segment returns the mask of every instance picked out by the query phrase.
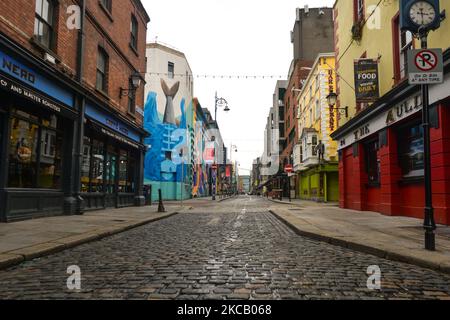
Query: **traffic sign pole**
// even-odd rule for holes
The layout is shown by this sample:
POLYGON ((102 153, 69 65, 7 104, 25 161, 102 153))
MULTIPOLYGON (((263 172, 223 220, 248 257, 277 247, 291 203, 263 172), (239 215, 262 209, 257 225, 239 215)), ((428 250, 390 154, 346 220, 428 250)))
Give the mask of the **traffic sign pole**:
MULTIPOLYGON (((425 233, 425 249, 431 251, 435 251, 435 234, 436 226, 434 218, 434 211, 432 199, 432 190, 431 167, 430 129, 429 102, 429 84, 421 84, 422 92, 422 115, 423 119, 422 123, 424 134, 424 169, 425 191, 424 225, 425 233)), ((425 32, 421 34, 420 33, 422 49, 427 49, 428 45, 427 40, 427 32, 425 32)))

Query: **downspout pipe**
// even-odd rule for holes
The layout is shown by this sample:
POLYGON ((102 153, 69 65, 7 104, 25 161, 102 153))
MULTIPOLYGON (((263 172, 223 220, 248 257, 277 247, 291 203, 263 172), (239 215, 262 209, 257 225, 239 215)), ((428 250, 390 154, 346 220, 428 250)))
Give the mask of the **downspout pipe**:
MULTIPOLYGON (((84 213, 85 203, 81 195, 81 171, 83 151, 84 135, 85 109, 86 102, 84 94, 79 94, 77 99, 78 103, 78 119, 75 132, 76 136, 74 140, 75 141, 74 156, 74 173, 73 178, 74 194, 76 201, 75 210, 75 214, 80 215, 84 213)), ((80 28, 78 32, 77 57, 77 76, 76 78, 80 85, 83 85, 84 67, 85 37, 86 2, 86 0, 80 0, 80 28)))

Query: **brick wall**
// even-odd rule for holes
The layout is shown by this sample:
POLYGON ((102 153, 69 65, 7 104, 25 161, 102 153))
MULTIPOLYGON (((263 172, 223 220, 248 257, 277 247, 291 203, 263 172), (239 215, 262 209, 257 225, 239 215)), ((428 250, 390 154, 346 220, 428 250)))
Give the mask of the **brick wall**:
POLYGON ((292 164, 290 161, 290 156, 293 151, 293 149, 299 138, 297 113, 298 105, 297 98, 300 92, 291 90, 293 89, 302 89, 302 80, 305 80, 308 76, 310 71, 308 68, 312 67, 314 61, 303 61, 299 60, 296 63, 288 84, 284 99, 285 107, 285 131, 284 133, 287 140, 286 147, 282 152, 280 161, 283 165, 287 159, 292 164), (295 132, 294 140, 290 140, 289 136, 293 129, 295 132))
MULTIPOLYGON (((85 52, 84 63, 84 83, 89 90, 113 109, 118 110, 125 116, 139 125, 142 125, 142 118, 137 112, 135 118, 127 114, 128 102, 126 97, 120 98, 120 87, 127 88, 130 75, 134 69, 139 71, 144 76, 146 68, 145 53, 147 26, 146 15, 139 10, 135 0, 113 1, 111 15, 101 8, 98 0, 86 0, 87 8, 85 52), (95 90, 97 53, 99 44, 105 48, 109 56, 108 92, 106 96, 95 90), (132 12, 139 23, 138 44, 137 52, 130 47, 130 26, 132 12)), ((33 42, 35 11, 35 1, 25 0, 1 0, 0 5, 0 31, 16 42, 34 56, 42 59, 45 50, 33 42)), ((56 33, 54 55, 58 60, 57 66, 50 65, 60 75, 74 80, 76 75, 78 30, 68 30, 67 21, 70 15, 66 12, 69 6, 79 3, 74 0, 60 0, 56 14, 55 29, 56 33)), ((143 83, 136 94, 136 104, 142 108, 144 102, 144 85, 143 83)))

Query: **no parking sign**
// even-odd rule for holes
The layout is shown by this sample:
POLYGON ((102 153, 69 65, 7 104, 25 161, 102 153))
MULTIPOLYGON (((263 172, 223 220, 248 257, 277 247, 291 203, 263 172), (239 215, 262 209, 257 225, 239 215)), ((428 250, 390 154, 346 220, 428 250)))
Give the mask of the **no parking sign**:
POLYGON ((442 49, 421 49, 417 50, 408 50, 408 64, 409 84, 413 85, 432 84, 438 84, 443 83, 443 56, 442 49))

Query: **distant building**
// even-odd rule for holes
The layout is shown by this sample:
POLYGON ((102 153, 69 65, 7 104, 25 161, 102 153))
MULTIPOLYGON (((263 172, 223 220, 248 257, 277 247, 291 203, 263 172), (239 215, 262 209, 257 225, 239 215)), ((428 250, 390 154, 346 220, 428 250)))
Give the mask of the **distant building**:
MULTIPOLYGON (((299 92, 303 87, 305 79, 308 77, 310 69, 319 53, 324 52, 333 52, 334 48, 334 33, 333 8, 296 8, 296 20, 291 35, 291 41, 293 45, 293 59, 290 66, 288 81, 284 98, 284 136, 286 139, 283 151, 281 151, 280 160, 282 167, 293 164, 293 151, 294 147, 298 142, 300 135, 298 128, 297 113, 298 108, 297 99, 299 92)), ((298 185, 295 175, 290 178, 290 183, 285 182, 283 187, 285 197, 291 193, 291 197, 295 197, 298 192, 294 187, 298 185), (286 190, 290 186, 291 190, 286 190)))
POLYGON ((145 159, 144 184, 152 186, 152 199, 158 199, 158 188, 162 190, 163 199, 174 200, 183 198, 187 199, 192 196, 192 165, 189 160, 181 163, 180 151, 184 150, 184 156, 191 155, 188 149, 177 149, 180 145, 180 135, 184 136, 184 143, 186 147, 191 144, 190 135, 193 129, 192 124, 193 119, 192 115, 196 112, 193 102, 193 83, 192 72, 184 53, 165 45, 157 43, 151 43, 146 46, 147 66, 146 83, 145 92, 146 98, 144 128, 152 134, 145 141, 149 149, 145 159))
POLYGON ((318 55, 303 88, 297 97, 298 113, 299 142, 294 146, 294 170, 297 175, 297 182, 298 198, 322 202, 339 201, 339 187, 337 143, 331 139, 330 134, 336 129, 337 121, 337 110, 330 110, 327 101, 327 97, 330 93, 336 91, 336 78, 334 70, 335 62, 334 53, 324 53, 318 55))
POLYGON ((239 176, 238 179, 238 192, 242 194, 245 193, 249 193, 250 191, 250 176, 239 176))

